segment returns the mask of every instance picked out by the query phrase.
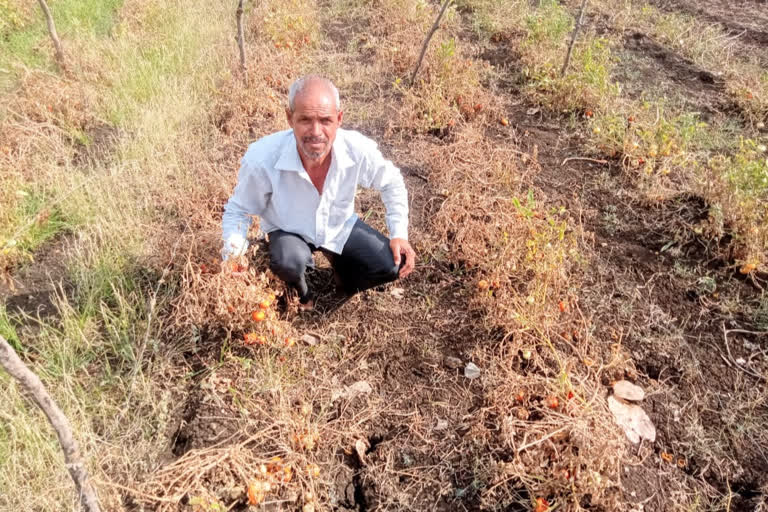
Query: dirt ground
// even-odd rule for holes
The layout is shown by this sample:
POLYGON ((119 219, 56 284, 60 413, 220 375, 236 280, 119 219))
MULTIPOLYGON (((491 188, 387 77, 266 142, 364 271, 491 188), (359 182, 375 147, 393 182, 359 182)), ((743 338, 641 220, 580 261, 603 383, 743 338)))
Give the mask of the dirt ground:
MULTIPOLYGON (((712 214, 710 204, 694 194, 683 194, 655 201, 643 196, 617 161, 587 152, 583 135, 569 128, 569 120, 523 101, 514 54, 502 41, 474 46, 477 57, 505 71, 510 78, 496 85, 511 129, 488 128, 486 139, 537 157, 538 170, 529 181, 541 203, 554 207, 565 206, 584 232, 583 248, 590 256, 578 290, 578 306, 588 320, 593 349, 608 356, 618 347, 632 357, 626 369, 603 379, 607 391, 613 379, 630 378, 646 390, 645 408, 659 433, 653 446, 629 446, 628 457, 620 461, 620 476, 605 496, 578 503, 585 510, 675 510, 675 497, 694 492, 732 494, 725 511, 766 510, 768 483, 768 436, 754 437, 768 422, 764 375, 768 374, 768 338, 754 317, 766 283, 741 275, 731 259, 722 255, 729 238, 714 240, 699 234, 712 214)), ((331 272, 323 261, 309 279, 322 291, 317 312, 297 316, 281 311, 299 332, 314 333, 325 348, 301 345, 314 356, 313 367, 298 355, 287 362, 301 367, 306 383, 334 382, 333 386, 313 390, 318 403, 330 404, 314 411, 325 432, 352 423, 356 430, 342 434, 347 445, 363 439, 365 457, 331 446, 327 496, 330 511, 414 510, 501 510, 487 489, 499 485, 521 502, 532 499, 520 482, 480 482, 478 475, 491 474, 492 460, 513 463, 517 455, 505 440, 503 419, 491 401, 493 390, 486 381, 466 379, 450 358, 469 363, 481 352, 504 351, 505 333, 481 321, 476 311, 466 307, 471 268, 419 249, 434 243, 432 219, 444 195, 432 185, 436 172, 423 153, 425 147, 439 149, 450 142, 450 136, 395 134, 384 122, 369 121, 354 126, 381 143, 382 151, 402 168, 411 196, 411 237, 423 258, 412 279, 361 294, 344 303, 336 303, 331 272), (333 394, 363 380, 374 391, 338 401, 333 394)), ((176 409, 176 428, 169 433, 168 462, 235 437, 243 426, 236 396, 220 391, 230 384, 258 388, 238 363, 222 359, 223 332, 210 332, 179 362, 194 374, 176 409)), ((733 113, 721 79, 669 50, 644 33, 624 33, 625 44, 616 76, 630 98, 655 90, 703 113, 705 121, 733 113)), ((768 46, 768 5, 764 1, 654 0, 661 9, 686 13, 724 26, 746 45, 768 46)), ((0 288, 9 310, 50 310, 50 278, 35 269, 56 269, 57 252, 67 240, 62 240, 16 277, 18 289, 0 288)), ((375 225, 382 225, 383 212, 374 196, 362 193, 357 208, 375 225)), ((279 405, 269 389, 258 389, 266 411, 279 405)), ((547 370, 517 362, 516 372, 546 374, 547 370)), ((553 450, 577 449, 578 442, 563 438, 553 450)), ((325 29, 344 34, 353 29, 342 21, 325 29)), ((127 510, 141 510, 136 497, 125 495, 127 510)), ((232 347, 233 354, 244 359, 253 355, 246 347, 232 347)), ((347 44, 343 35, 333 39, 341 52, 347 44)), ((503 510, 530 510, 515 503, 503 510)), ((242 501, 231 510, 248 510, 242 501)), ((277 511, 282 502, 265 507, 277 511)))

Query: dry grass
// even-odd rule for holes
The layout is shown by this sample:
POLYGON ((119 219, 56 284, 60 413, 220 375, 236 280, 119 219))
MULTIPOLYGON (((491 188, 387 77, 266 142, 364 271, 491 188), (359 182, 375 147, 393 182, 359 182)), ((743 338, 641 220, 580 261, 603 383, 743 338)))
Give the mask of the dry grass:
MULTIPOLYGON (((628 327, 597 322, 597 308, 610 308, 611 297, 587 297, 587 274, 608 281, 612 269, 589 270, 598 257, 580 217, 532 185, 544 170, 537 151, 520 151, 514 130, 498 123, 516 100, 494 86, 506 78, 479 58, 465 31, 469 24, 481 32, 481 44, 515 45, 530 83, 526 98, 558 113, 595 110, 587 122, 595 150, 623 159, 625 171, 649 194, 670 195, 691 186, 687 168, 700 159, 697 118, 622 102, 611 82, 610 43, 587 31, 565 79, 556 77, 573 14, 551 1, 538 10, 525 2, 475 1, 451 10, 432 43, 414 88, 404 86, 438 6, 420 1, 334 2, 326 9, 310 1, 260 3, 249 14, 248 48, 253 62, 244 78, 235 73, 231 16, 212 17, 206 3, 168 5, 145 0, 123 7, 111 41, 73 40, 82 53, 73 79, 35 72, 26 76, 8 104, 17 112, 0 121, 3 147, 0 170, 13 186, 3 189, 0 234, 13 233, 44 213, 66 221, 66 286, 57 301, 55 318, 2 317, 2 329, 17 328, 27 358, 49 383, 75 423, 107 508, 211 511, 244 507, 250 483, 271 484, 262 501, 286 508, 374 508, 390 510, 534 508, 537 497, 564 511, 594 506, 620 511, 630 507, 621 490, 627 469, 657 455, 647 444, 633 454, 607 411, 604 398, 611 380, 640 376, 626 341, 638 316, 619 316, 628 327), (413 175, 413 237, 425 262, 400 301, 387 291, 364 294, 323 315, 292 316, 269 298, 281 292, 256 244, 240 273, 217 265, 220 209, 234 183, 238 160, 251 140, 284 127, 284 97, 291 79, 309 71, 321 71, 338 80, 349 121, 376 135, 413 175), (469 381, 443 363, 447 353, 479 365, 482 377, 469 381), (24 186, 42 198, 22 214, 24 186), (103 125, 111 128, 104 150, 95 137, 103 125), (251 316, 267 298, 266 320, 255 322, 251 316)), ((8 510, 77 508, 63 469, 48 477, 59 461, 54 441, 41 435, 43 423, 11 384, 0 414, 11 425, 0 434, 5 494, 0 501, 8 510)), ((741 152, 709 164, 723 179, 702 195, 719 200, 726 218, 760 219, 759 193, 747 209, 723 191, 752 189, 749 181, 720 169, 752 166, 757 148, 746 143, 741 152)), ((745 452, 761 426, 765 394, 744 382, 736 390, 745 401, 731 412, 734 445, 745 452)), ((659 470, 672 481, 671 510, 713 505, 725 498, 720 490, 700 486, 664 467, 659 470)), ((632 288, 634 310, 654 320, 644 334, 685 341, 647 296, 632 288)), ((688 458, 700 457, 700 446, 718 441, 699 416, 692 416, 688 433, 671 448, 688 458)), ((707 460, 733 475, 737 461, 719 444, 707 460)), ((699 412, 727 396, 715 391, 689 407, 699 412)), ((381 208, 362 202, 372 224, 381 225, 381 208)), ((4 267, 15 271, 24 259, 15 248, 4 267)), ((702 378, 693 361, 681 370, 692 379, 702 378)), ((745 254, 761 254, 759 233, 745 254)))

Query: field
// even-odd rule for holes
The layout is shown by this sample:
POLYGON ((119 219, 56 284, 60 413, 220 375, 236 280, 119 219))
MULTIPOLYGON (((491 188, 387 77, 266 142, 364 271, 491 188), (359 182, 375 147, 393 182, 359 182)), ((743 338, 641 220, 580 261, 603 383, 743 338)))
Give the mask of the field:
MULTIPOLYGON (((409 78, 440 5, 428 0, 302 0, 245 2, 246 72, 239 69, 234 2, 49 0, 66 56, 58 63, 36 1, 0 0, 0 332, 44 382, 73 425, 105 511, 576 511, 768 511, 768 4, 763 0, 596 0, 588 1, 567 68, 561 71, 579 15, 580 0, 456 0, 447 10, 413 85, 409 78), (420 259, 411 278, 340 301, 334 293, 332 270, 320 254, 310 280, 321 293, 315 312, 299 312, 270 271, 257 226, 243 272, 233 273, 218 261, 221 214, 248 143, 286 127, 284 109, 291 80, 312 72, 332 78, 341 92, 345 126, 365 133, 402 170, 410 193, 411 241, 420 259), (633 444, 613 418, 607 399, 617 380, 633 381, 646 392, 640 403, 657 430, 655 440, 633 444), (264 301, 265 321, 251 319, 264 301)), ((5 372, 0 372, 0 511, 74 511, 80 508, 56 438, 43 416, 5 372)), ((356 211, 371 224, 384 230, 384 210, 376 194, 360 190, 356 211)))

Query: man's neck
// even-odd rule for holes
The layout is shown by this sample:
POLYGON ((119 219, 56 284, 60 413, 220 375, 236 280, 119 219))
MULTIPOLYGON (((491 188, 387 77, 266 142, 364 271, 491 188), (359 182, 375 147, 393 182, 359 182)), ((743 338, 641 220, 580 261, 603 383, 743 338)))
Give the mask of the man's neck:
POLYGON ((319 194, 322 194, 325 180, 329 170, 332 158, 332 151, 329 152, 324 159, 316 161, 311 161, 307 159, 299 152, 300 157, 303 165, 312 182, 315 186, 319 194))

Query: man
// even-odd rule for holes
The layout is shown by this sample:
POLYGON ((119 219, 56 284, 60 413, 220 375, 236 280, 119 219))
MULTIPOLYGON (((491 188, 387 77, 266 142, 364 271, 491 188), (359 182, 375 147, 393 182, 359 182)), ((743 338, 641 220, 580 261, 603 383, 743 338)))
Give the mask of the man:
POLYGON ((342 117, 338 89, 328 80, 317 75, 297 79, 290 87, 286 114, 290 129, 269 135, 251 144, 241 162, 237 186, 225 207, 222 224, 224 245, 223 258, 244 253, 247 248, 246 234, 253 214, 261 217, 261 229, 268 233, 270 268, 278 277, 297 290, 301 307, 309 309, 313 306, 314 294, 308 287, 304 271, 313 265, 312 253, 319 249, 328 255, 343 289, 350 294, 407 276, 415 267, 415 253, 408 241, 408 212, 407 191, 399 170, 380 153, 375 142, 357 132, 341 129, 342 117), (357 185, 378 190, 385 206, 389 239, 360 220, 353 210, 357 185))

